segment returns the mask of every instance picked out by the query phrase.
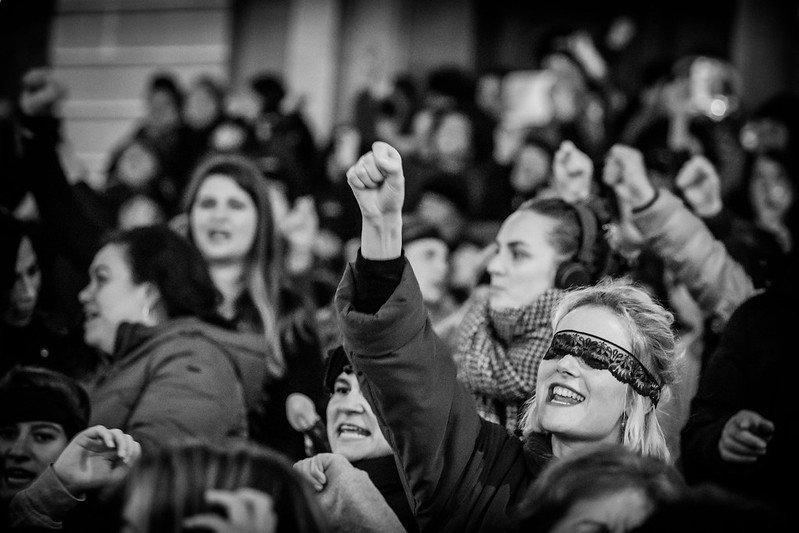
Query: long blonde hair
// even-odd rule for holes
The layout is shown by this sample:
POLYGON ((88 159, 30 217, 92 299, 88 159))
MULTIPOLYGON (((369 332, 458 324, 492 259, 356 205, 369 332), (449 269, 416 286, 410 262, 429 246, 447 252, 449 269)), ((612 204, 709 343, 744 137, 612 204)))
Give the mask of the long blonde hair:
MULTIPOLYGON (((657 380, 661 387, 660 402, 668 401, 672 385, 678 376, 678 365, 675 348, 676 340, 673 329, 674 315, 658 303, 640 286, 628 279, 615 279, 606 279, 593 286, 578 288, 567 292, 553 314, 553 330, 557 332, 557 324, 571 311, 584 306, 594 306, 609 309, 625 325, 630 337, 631 352, 657 380)), ((621 439, 623 445, 644 455, 657 457, 664 460, 671 460, 663 431, 658 420, 656 407, 650 398, 637 393, 628 384, 624 410, 626 418, 621 439)), ((527 401, 521 424, 525 438, 534 433, 543 431, 538 418, 536 396, 527 401)))

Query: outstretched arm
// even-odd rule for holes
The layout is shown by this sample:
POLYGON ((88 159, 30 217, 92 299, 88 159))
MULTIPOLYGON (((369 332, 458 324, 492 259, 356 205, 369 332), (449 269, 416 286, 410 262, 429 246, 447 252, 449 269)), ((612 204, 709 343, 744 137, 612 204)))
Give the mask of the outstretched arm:
POLYGON ((663 260, 686 286, 706 315, 714 315, 726 322, 737 306, 754 293, 754 287, 751 279, 740 264, 731 257, 721 242, 715 239, 703 222, 688 209, 681 201, 668 191, 655 189, 648 178, 641 153, 636 149, 622 145, 614 145, 607 156, 603 179, 607 185, 613 187, 621 205, 628 208, 633 223, 643 236, 648 247, 663 260))
POLYGON ((504 473, 490 469, 498 458, 520 453, 521 445, 500 426, 488 427, 481 424, 472 395, 456 378, 456 367, 448 347, 435 333, 427 315, 418 285, 409 264, 402 256, 401 235, 404 180, 399 154, 384 143, 374 143, 373 151, 362 158, 347 172, 348 180, 362 211, 363 223, 361 256, 345 272, 336 295, 336 304, 345 347, 365 395, 373 408, 385 435, 395 452, 406 490, 412 497, 411 506, 422 527, 439 528, 450 520, 452 528, 465 527, 466 518, 480 520, 488 505, 503 509, 510 494, 503 485, 504 473), (453 518, 453 508, 468 500, 479 501, 478 506, 453 518), (472 485, 463 482, 464 478, 481 481, 482 493, 476 497, 472 485))
POLYGON ((402 208, 404 200, 405 179, 402 170, 401 156, 394 147, 382 142, 375 142, 370 152, 362 156, 347 172, 347 179, 359 205, 362 217, 361 253, 366 260, 388 260, 400 257, 402 250, 402 208))
POLYGON ((72 188, 68 182, 56 149, 56 138, 57 120, 54 115, 54 110, 65 95, 65 90, 46 69, 34 69, 23 76, 23 90, 20 96, 20 107, 22 111, 22 170, 27 177, 30 190, 35 199, 39 213, 53 242, 62 249, 66 257, 81 271, 87 270, 98 247, 103 231, 108 230, 99 221, 89 217, 78 201, 72 188))

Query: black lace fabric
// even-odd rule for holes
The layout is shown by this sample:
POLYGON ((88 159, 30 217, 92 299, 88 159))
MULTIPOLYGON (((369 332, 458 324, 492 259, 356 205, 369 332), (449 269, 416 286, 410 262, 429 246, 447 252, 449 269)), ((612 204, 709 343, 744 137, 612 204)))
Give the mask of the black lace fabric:
POLYGON ((630 385, 639 394, 650 398, 656 407, 659 400, 661 391, 661 386, 657 380, 637 358, 629 351, 603 338, 574 330, 562 330, 555 334, 544 359, 559 359, 568 354, 579 359, 592 369, 609 370, 614 377, 621 382, 630 385))

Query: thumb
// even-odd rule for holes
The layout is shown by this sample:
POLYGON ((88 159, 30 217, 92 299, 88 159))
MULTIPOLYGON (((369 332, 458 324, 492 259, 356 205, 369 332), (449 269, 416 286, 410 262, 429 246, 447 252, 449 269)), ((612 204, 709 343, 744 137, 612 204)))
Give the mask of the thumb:
POLYGON ((374 155, 376 164, 381 173, 387 178, 396 177, 402 175, 402 161, 399 152, 392 146, 382 141, 378 141, 372 144, 372 151, 374 155))

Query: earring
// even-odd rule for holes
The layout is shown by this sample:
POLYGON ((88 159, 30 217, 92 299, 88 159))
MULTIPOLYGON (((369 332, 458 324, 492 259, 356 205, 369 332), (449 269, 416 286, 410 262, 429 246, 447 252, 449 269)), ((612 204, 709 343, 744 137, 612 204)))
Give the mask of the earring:
POLYGON ((620 442, 623 443, 626 430, 626 426, 628 418, 626 411, 621 414, 620 434, 620 442))
POLYGON ((151 314, 152 311, 150 306, 146 305, 142 306, 142 316, 144 323, 148 325, 152 325, 151 314))

